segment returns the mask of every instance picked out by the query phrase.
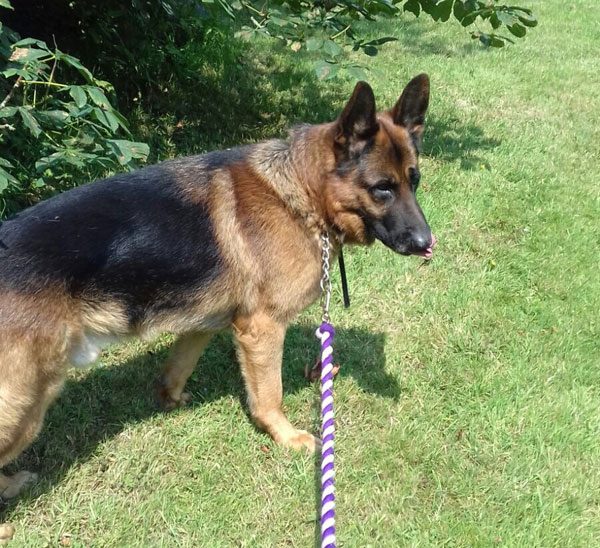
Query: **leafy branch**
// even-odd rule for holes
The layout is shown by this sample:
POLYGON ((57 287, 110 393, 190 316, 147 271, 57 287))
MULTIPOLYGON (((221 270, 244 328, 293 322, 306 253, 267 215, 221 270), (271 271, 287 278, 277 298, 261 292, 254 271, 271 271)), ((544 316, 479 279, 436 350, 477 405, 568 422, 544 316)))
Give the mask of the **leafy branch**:
MULTIPOLYGON (((138 160, 145 161, 149 152, 148 145, 123 138, 131 136, 125 118, 114 108, 112 99, 113 89, 110 83, 98 79, 75 57, 64 53, 56 47, 50 49, 45 42, 31 38, 20 40, 16 34, 0 23, 0 44, 7 45, 0 53, 0 91, 3 87, 7 92, 0 105, 0 215, 21 208, 41 198, 105 174, 110 169, 134 169, 138 160)), ((7 0, 0 0, 0 7, 11 7, 7 0)))
POLYGON ((219 0, 219 4, 229 16, 241 22, 243 26, 236 36, 249 39, 255 34, 260 33, 282 40, 295 51, 304 48, 318 56, 314 66, 320 78, 333 78, 342 67, 358 78, 364 78, 366 65, 344 62, 344 51, 361 51, 368 56, 375 56, 382 45, 398 38, 389 36, 367 41, 361 35, 357 23, 363 20, 373 21, 380 17, 392 18, 401 17, 408 11, 418 18, 423 12, 438 22, 446 22, 453 18, 464 27, 476 27, 471 32, 472 38, 477 39, 485 46, 502 47, 509 43, 514 43, 514 39, 499 32, 506 31, 515 38, 524 38, 528 28, 537 26, 537 20, 531 9, 501 4, 499 0, 326 0, 311 2, 300 0, 273 0, 269 2, 256 2, 237 0, 219 0), (480 30, 479 24, 483 25, 487 30, 480 30))

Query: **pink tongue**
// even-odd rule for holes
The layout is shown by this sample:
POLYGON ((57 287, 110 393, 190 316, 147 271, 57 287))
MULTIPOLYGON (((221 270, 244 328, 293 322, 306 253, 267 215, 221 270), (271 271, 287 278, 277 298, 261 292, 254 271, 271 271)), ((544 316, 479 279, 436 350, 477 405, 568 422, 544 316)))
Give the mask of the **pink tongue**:
POLYGON ((426 259, 431 259, 433 255, 433 247, 435 246, 436 240, 434 235, 432 233, 432 241, 430 246, 424 251, 415 252, 412 254, 424 257, 426 259))

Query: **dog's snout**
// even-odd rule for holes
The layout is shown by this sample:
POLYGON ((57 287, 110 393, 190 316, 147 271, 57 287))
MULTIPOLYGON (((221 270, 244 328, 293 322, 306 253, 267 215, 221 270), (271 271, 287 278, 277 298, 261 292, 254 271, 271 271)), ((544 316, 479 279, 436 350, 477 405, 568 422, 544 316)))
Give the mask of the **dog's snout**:
POLYGON ((412 242, 412 249, 416 251, 423 251, 429 248, 432 244, 431 231, 413 234, 411 238, 412 242))

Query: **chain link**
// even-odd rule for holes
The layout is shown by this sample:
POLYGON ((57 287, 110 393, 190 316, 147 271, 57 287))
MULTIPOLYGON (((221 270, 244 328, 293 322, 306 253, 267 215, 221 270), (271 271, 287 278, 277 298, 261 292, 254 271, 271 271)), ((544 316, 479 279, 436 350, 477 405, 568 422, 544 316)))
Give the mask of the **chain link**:
POLYGON ((321 235, 322 251, 322 276, 320 282, 321 294, 321 298, 320 302, 322 310, 322 321, 329 323, 330 319, 329 312, 329 308, 332 286, 330 276, 330 242, 328 232, 323 232, 321 235))

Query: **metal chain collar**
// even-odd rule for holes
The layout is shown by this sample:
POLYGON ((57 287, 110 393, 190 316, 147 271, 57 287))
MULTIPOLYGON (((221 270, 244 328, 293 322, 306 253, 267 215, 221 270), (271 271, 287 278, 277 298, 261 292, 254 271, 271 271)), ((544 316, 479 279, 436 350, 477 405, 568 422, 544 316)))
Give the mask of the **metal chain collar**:
POLYGON ((322 322, 330 322, 329 309, 332 286, 330 276, 330 244, 329 235, 326 231, 321 234, 322 254, 322 276, 320 282, 321 294, 321 298, 320 302, 322 310, 322 322))

